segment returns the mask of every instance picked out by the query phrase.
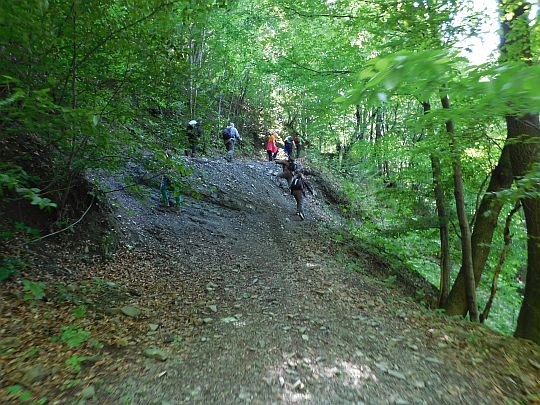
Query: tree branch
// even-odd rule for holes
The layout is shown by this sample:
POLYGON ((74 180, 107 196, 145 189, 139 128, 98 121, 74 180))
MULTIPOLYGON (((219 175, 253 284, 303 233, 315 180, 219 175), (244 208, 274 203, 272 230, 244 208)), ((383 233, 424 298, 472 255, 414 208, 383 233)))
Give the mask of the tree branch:
POLYGON ((94 194, 93 196, 92 194, 92 200, 90 204, 86 210, 83 214, 77 221, 62 229, 43 236, 34 240, 30 241, 30 243, 34 243, 42 240, 49 237, 60 233, 66 231, 66 230, 71 228, 78 224, 86 215, 89 211, 93 205, 95 198, 94 194))
POLYGON ((488 318, 497 290, 497 283, 503 264, 504 264, 511 240, 510 230, 510 226, 513 215, 521 208, 521 201, 517 201, 514 206, 507 216, 503 233, 504 243, 497 265, 494 272, 491 289, 490 292, 490 296, 480 317, 482 323, 488 318))
POLYGON ((163 174, 161 173, 146 178, 145 179, 144 174, 142 178, 137 179, 137 181, 119 188, 110 190, 103 191, 103 194, 107 194, 110 193, 124 190, 137 185, 144 181, 150 180, 160 176, 163 174))
POLYGON ((325 13, 319 14, 307 13, 301 12, 296 9, 292 7, 284 6, 284 9, 290 12, 295 15, 297 15, 303 17, 314 18, 319 17, 334 18, 339 19, 343 18, 350 19, 356 19, 360 17, 350 14, 329 14, 325 13))
POLYGON ((96 51, 107 43, 111 39, 118 34, 131 28, 152 17, 164 8, 179 2, 181 0, 177 0, 173 1, 167 2, 161 4, 148 14, 138 19, 133 22, 113 31, 103 38, 89 51, 82 57, 79 63, 79 66, 86 62, 96 51))
MULTIPOLYGON (((79 61, 77 66, 81 66, 89 60, 95 52, 105 45, 107 42, 120 33, 129 29, 151 18, 157 13, 163 9, 171 5, 178 3, 181 0, 173 0, 175 1, 166 2, 162 3, 158 6, 150 13, 128 24, 111 32, 107 35, 99 40, 98 43, 82 56, 79 61)), ((68 79, 72 74, 71 68, 70 72, 66 75, 68 79)), ((60 100, 62 100, 64 94, 65 86, 64 84, 64 88, 60 100)))
POLYGON ((345 74, 350 74, 354 72, 347 70, 339 70, 321 71, 302 65, 295 61, 283 56, 282 58, 289 62, 293 65, 294 68, 302 69, 318 74, 324 75, 345 74))

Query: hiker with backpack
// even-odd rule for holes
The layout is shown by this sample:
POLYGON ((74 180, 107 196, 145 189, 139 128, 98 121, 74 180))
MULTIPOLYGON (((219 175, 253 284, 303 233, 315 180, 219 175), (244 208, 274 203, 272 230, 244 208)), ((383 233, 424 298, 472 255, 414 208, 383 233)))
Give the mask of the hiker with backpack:
POLYGON ((306 188, 312 195, 315 195, 313 190, 305 178, 303 174, 301 169, 297 169, 291 182, 290 189, 292 194, 296 201, 297 208, 295 213, 303 220, 305 219, 304 212, 303 213, 305 192, 306 188))
POLYGON ((185 152, 186 156, 196 157, 195 156, 198 149, 199 139, 202 133, 199 121, 195 120, 191 120, 188 124, 186 130, 186 134, 188 139, 189 147, 185 152))
POLYGON ((294 138, 294 143, 296 147, 296 158, 300 158, 301 153, 303 149, 303 146, 304 140, 299 133, 294 138))
POLYGON ((282 172, 277 177, 279 182, 280 177, 281 178, 286 180, 289 188, 290 188, 291 182, 293 178, 294 174, 298 167, 295 162, 294 158, 290 157, 286 159, 275 160, 275 163, 282 166, 282 172))
POLYGON ((279 150, 279 149, 276 144, 276 140, 277 138, 275 134, 276 133, 271 132, 269 137, 268 138, 266 149, 268 158, 268 161, 271 161, 275 159, 279 150))
POLYGON ((289 136, 286 137, 284 141, 284 150, 286 154, 288 157, 292 155, 294 143, 293 137, 289 135, 289 136))
POLYGON ((237 130, 234 125, 231 121, 228 126, 222 131, 222 135, 225 145, 227 152, 225 159, 229 162, 231 162, 233 158, 234 152, 235 143, 242 140, 237 130))

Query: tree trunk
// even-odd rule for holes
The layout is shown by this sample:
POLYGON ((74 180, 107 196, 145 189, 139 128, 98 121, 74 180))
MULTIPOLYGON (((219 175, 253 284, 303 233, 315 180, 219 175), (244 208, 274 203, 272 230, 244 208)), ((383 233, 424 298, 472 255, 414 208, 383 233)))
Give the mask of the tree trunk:
POLYGON ((354 140, 360 140, 363 138, 363 134, 361 133, 361 129, 362 117, 360 111, 360 106, 358 103, 355 107, 355 125, 354 140))
MULTIPOLYGON (((528 190, 526 196, 521 199, 525 216, 527 232, 527 248, 528 258, 524 300, 521 307, 515 332, 515 336, 530 339, 540 344, 540 196, 540 185, 536 182, 532 190, 528 190)), ((507 121, 508 134, 514 141, 510 146, 510 157, 515 178, 519 179, 528 173, 531 169, 530 163, 540 163, 538 154, 540 149, 540 122, 537 114, 528 114, 522 117, 508 116, 507 121)))
MULTIPOLYGON (((467 303, 470 319, 472 321, 478 322, 479 318, 476 296, 476 287, 473 268, 472 255, 471 235, 464 200, 464 192, 460 158, 455 140, 455 134, 453 121, 449 120, 446 123, 446 129, 450 139, 454 182, 454 193, 455 197, 457 214, 461 232, 462 268, 464 269, 467 303)), ((448 96, 441 97, 441 102, 444 109, 449 109, 450 107, 448 96)))
POLYGON ((371 112, 370 117, 370 124, 369 141, 372 142, 374 141, 374 126, 375 122, 376 114, 377 109, 373 109, 371 112))
MULTIPOLYGON (((497 226, 498 218, 504 203, 496 197, 495 193, 509 188, 512 183, 512 173, 508 146, 505 145, 500 156, 497 164, 492 173, 488 187, 481 201, 475 216, 476 218, 471 238, 473 267, 475 282, 478 285, 490 252, 493 235, 497 226)), ((465 316, 468 309, 465 290, 465 270, 461 268, 447 299, 443 307, 448 315, 458 315, 465 316)))
POLYGON ((377 170, 379 176, 383 175, 382 156, 381 158, 382 153, 381 146, 381 140, 383 136, 383 113, 381 108, 376 108, 375 125, 375 159, 377 170))
POLYGON ((446 205, 444 191, 441 182, 441 165, 439 157, 431 153, 431 159, 433 178, 433 182, 439 226, 440 234, 441 251, 440 266, 441 270, 440 277, 440 292, 438 306, 442 307, 448 296, 450 288, 450 276, 451 272, 450 253, 448 219, 448 215, 446 211, 446 205))
POLYGON ((480 317, 482 323, 489 317, 489 313, 493 303, 497 290, 497 283, 503 264, 504 264, 511 240, 510 231, 510 225, 513 215, 521 208, 521 204, 518 202, 510 212, 507 216, 503 233, 504 245, 502 250, 496 267, 494 272, 490 294, 490 296, 480 317))
MULTIPOLYGON (((440 234, 441 251, 440 254, 440 284, 439 288, 440 292, 438 306, 442 307, 448 296, 450 288, 450 277, 451 273, 450 252, 448 220, 448 216, 446 208, 446 201, 441 179, 441 165, 439 157, 432 153, 430 156, 432 167, 432 171, 433 183, 440 234)), ((428 114, 431 108, 430 103, 424 102, 422 103, 424 114, 428 114)))
MULTIPOLYGON (((527 232, 527 273, 524 299, 519 313, 515 336, 530 339, 540 344, 540 196, 540 184, 536 181, 526 191, 521 200, 525 216, 527 232)), ((530 36, 530 28, 528 15, 531 9, 531 4, 525 1, 510 0, 498 2, 502 17, 501 60, 505 61, 522 62, 527 65, 532 64, 533 57, 530 36)), ((515 115, 506 115, 507 133, 510 141, 509 152, 514 177, 517 181, 534 169, 533 165, 540 163, 539 153, 540 147, 540 123, 537 111, 519 116, 515 115)))

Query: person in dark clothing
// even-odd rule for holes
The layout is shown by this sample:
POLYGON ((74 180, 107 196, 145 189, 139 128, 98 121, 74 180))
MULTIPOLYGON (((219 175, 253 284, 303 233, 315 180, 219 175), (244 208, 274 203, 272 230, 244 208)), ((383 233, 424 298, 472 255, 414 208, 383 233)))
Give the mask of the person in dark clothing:
POLYGON ((303 220, 305 219, 304 210, 303 212, 304 204, 305 191, 306 189, 313 195, 315 195, 313 190, 305 178, 301 170, 296 170, 290 186, 291 193, 295 199, 297 207, 296 214, 303 220))
POLYGON ((292 157, 287 158, 289 159, 283 159, 275 160, 275 163, 281 165, 282 167, 282 173, 280 173, 277 177, 278 179, 282 178, 286 180, 287 182, 288 187, 290 188, 291 182, 293 178, 295 170, 297 169, 297 165, 292 157))
POLYGON ((288 157, 292 156, 293 149, 294 145, 294 141, 292 135, 291 137, 290 135, 286 137, 284 141, 284 150, 286 154, 288 157))
POLYGON ((202 133, 200 122, 196 120, 190 120, 187 126, 186 132, 189 144, 189 149, 185 151, 186 156, 196 157, 195 156, 198 150, 199 142, 199 138, 201 137, 202 133))
POLYGON ((296 158, 300 158, 302 156, 300 156, 303 149, 304 140, 301 136, 300 134, 299 134, 295 136, 293 140, 296 147, 296 158))

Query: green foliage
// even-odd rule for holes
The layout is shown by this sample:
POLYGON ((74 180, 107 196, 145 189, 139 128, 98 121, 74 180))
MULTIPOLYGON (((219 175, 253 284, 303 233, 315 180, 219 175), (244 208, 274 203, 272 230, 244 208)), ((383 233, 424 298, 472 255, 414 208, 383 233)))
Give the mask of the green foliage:
POLYGON ((426 292, 424 288, 420 288, 415 291, 415 300, 423 305, 427 305, 426 301, 425 300, 426 292))
POLYGON ((27 242, 36 238, 40 236, 39 230, 36 229, 29 226, 24 223, 20 222, 15 222, 15 230, 24 235, 24 238, 27 242))
POLYGON ((335 100, 350 105, 362 102, 370 106, 375 106, 389 102, 392 96, 405 93, 419 101, 429 101, 434 96, 449 94, 456 100, 467 100, 467 105, 462 107, 456 106, 451 110, 443 110, 433 111, 423 119, 425 127, 429 127, 431 122, 443 122, 449 119, 460 120, 466 117, 471 120, 474 116, 498 115, 519 114, 540 110, 540 97, 537 90, 537 78, 540 73, 540 66, 509 63, 495 67, 490 66, 472 67, 467 66, 464 59, 457 57, 455 53, 444 49, 419 51, 403 51, 371 60, 359 75, 359 83, 345 95, 335 100))
MULTIPOLYGON (((219 1, 116 1, 92 0, 75 4, 63 1, 42 2, 41 11, 19 2, 3 2, 0 6, 2 21, 0 32, 9 58, 1 58, 0 65, 0 138, 14 149, 0 171, 0 194, 7 190, 39 207, 49 209, 56 206, 52 199, 65 206, 69 194, 79 178, 90 170, 115 170, 125 167, 129 161, 145 165, 150 161, 147 157, 169 148, 183 148, 186 143, 183 123, 196 116, 210 115, 208 120, 203 120, 206 130, 213 131, 212 117, 207 107, 220 89, 213 88, 210 94, 202 90, 209 83, 208 73, 201 73, 202 64, 196 67, 187 53, 203 52, 208 32, 201 29, 211 11, 221 9, 226 3, 219 1), (186 75, 192 75, 192 86, 188 91, 185 87, 186 75), (28 162, 36 158, 40 161, 37 168, 28 162), (199 96, 195 105, 202 110, 196 111, 193 96, 196 92, 199 96), (189 49, 193 44, 201 44, 200 48, 189 49), (41 192, 46 188, 49 195, 45 198, 41 192), (30 177, 27 172, 41 177, 30 177)), ((58 211, 60 217, 66 216, 66 211, 62 205, 58 211)))
POLYGON ((388 287, 392 287, 395 286, 395 283, 397 279, 397 276, 395 275, 389 275, 384 281, 383 279, 383 283, 388 287))
POLYGON ((1 259, 0 264, 0 282, 1 282, 15 275, 18 271, 26 266, 26 264, 21 258, 17 257, 6 256, 1 259))
POLYGON ((22 355, 24 359, 29 359, 35 357, 38 353, 39 355, 40 349, 37 347, 34 346, 29 349, 22 355))
POLYGON ((36 205, 41 209, 49 209, 57 207, 56 203, 52 202, 50 199, 42 197, 40 194, 41 190, 38 188, 26 186, 32 181, 38 180, 36 179, 38 178, 29 176, 21 167, 12 164, 0 163, 0 199, 7 198, 6 191, 13 191, 19 198, 23 198, 29 201, 32 205, 36 205))
POLYGON ((83 380, 79 379, 73 379, 75 380, 71 380, 67 381, 66 387, 69 389, 76 387, 81 384, 82 384, 83 380))
POLYGON ((84 356, 80 356, 76 354, 75 354, 68 358, 65 362, 66 365, 70 366, 73 372, 77 373, 81 371, 81 363, 91 358, 92 357, 84 356))
POLYGON ((7 391, 8 395, 14 399, 16 398, 19 401, 23 403, 29 403, 29 405, 45 405, 48 401, 48 397, 43 397, 35 401, 32 400, 32 392, 29 390, 25 390, 22 386, 18 385, 13 385, 9 387, 8 386, 7 391))
MULTIPOLYGON (((350 199, 354 202, 352 212, 362 212, 363 220, 360 226, 353 222, 348 224, 348 229, 362 247, 387 261, 392 267, 416 272, 438 288, 440 272, 438 258, 440 248, 438 231, 436 223, 428 229, 418 229, 419 222, 411 220, 411 216, 419 201, 418 192, 412 189, 398 191, 399 198, 395 199, 393 195, 395 190, 387 190, 378 184, 377 179, 362 175, 352 181, 358 187, 348 186, 350 199)), ((513 334, 521 301, 521 297, 517 290, 523 288, 523 283, 516 278, 517 274, 526 264, 526 232, 522 218, 515 215, 512 226, 512 243, 498 285, 498 291, 489 317, 485 324, 505 334, 513 334)), ((482 309, 488 298, 493 271, 498 260, 498 256, 503 246, 502 229, 504 224, 500 223, 496 231, 492 246, 492 250, 478 293, 479 304, 482 309)), ((459 238, 454 227, 451 231, 451 245, 452 279, 455 279, 461 261, 459 238)), ((425 291, 417 291, 415 299, 419 302, 425 302, 425 291)), ((427 207, 430 212, 434 209, 434 203, 432 199, 427 207)), ((472 208, 475 195, 471 193, 469 201, 472 208)), ((506 210, 501 213, 502 218, 512 206, 508 204, 506 210)), ((430 176, 427 167, 425 176, 430 176)), ((465 184, 474 184, 471 179, 465 184)), ((385 284, 393 285, 385 280, 385 284)), ((421 178, 415 181, 422 182, 421 178)))
POLYGON ((84 330, 80 326, 76 325, 67 325, 62 328, 58 341, 66 344, 69 348, 73 348, 79 346, 88 340, 91 336, 91 332, 84 330))
POLYGON ((179 345, 183 342, 184 338, 183 337, 179 335, 175 335, 173 339, 173 344, 178 345, 179 345))
POLYGON ((27 402, 31 400, 32 399, 32 395, 31 391, 27 390, 24 390, 22 386, 18 385, 15 385, 8 387, 7 391, 9 395, 11 395, 16 398, 22 402, 27 402))
POLYGON ((86 306, 82 305, 80 306, 79 306, 72 312, 73 317, 78 318, 84 318, 86 315, 86 306))
POLYGON ((35 301, 43 299, 45 296, 45 292, 46 284, 42 282, 35 282, 24 279, 23 282, 23 289, 25 292, 24 297, 26 300, 30 300, 35 301))

